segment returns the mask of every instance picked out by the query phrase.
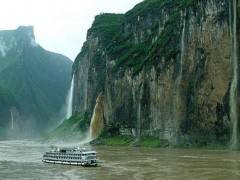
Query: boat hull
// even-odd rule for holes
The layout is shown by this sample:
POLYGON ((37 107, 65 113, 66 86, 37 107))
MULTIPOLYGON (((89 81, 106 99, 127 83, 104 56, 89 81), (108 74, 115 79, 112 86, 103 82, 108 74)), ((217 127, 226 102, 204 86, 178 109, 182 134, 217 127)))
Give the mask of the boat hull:
POLYGON ((80 166, 91 167, 95 167, 99 165, 96 163, 81 162, 76 162, 66 161, 62 161, 48 160, 41 160, 45 163, 58 164, 67 165, 80 166))

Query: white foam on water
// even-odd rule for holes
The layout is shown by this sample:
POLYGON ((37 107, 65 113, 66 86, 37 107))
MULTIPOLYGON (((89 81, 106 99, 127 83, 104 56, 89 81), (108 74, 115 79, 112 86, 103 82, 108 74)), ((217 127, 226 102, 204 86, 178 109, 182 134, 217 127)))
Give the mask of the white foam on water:
POLYGON ((181 156, 182 158, 186 158, 199 159, 208 159, 208 157, 203 157, 205 156, 201 157, 203 156, 181 156))

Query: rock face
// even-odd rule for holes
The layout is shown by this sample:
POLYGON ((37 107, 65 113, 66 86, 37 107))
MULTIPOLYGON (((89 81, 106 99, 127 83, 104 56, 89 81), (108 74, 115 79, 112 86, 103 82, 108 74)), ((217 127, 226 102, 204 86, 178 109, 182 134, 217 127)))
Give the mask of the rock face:
MULTIPOLYGON (((100 92, 104 94, 104 115, 106 125, 123 134, 131 134, 137 137, 146 136, 155 136, 161 139, 166 139, 175 144, 186 142, 206 143, 211 142, 230 142, 232 123, 230 119, 230 108, 229 103, 231 94, 230 90, 234 74, 233 69, 233 39, 237 37, 237 51, 240 36, 234 37, 233 13, 234 1, 220 0, 186 0, 182 1, 146 0, 136 6, 124 15, 110 14, 98 15, 88 33, 87 40, 74 64, 75 83, 74 92, 74 113, 83 112, 89 110, 93 110, 97 96, 100 92)), ((239 10, 237 10, 237 24, 239 24, 239 10)), ((235 2, 239 9, 239 1, 235 2)), ((239 35, 239 27, 237 34, 239 35)))
POLYGON ((24 27, 22 26, 15 30, 0 31, 0 110, 0 128, 10 129, 11 125, 11 109, 15 109, 13 116, 14 125, 20 132, 17 137, 31 132, 35 135, 47 129, 50 125, 54 123, 55 119, 58 115, 65 101, 66 94, 70 84, 72 61, 66 57, 58 54, 47 51, 37 44, 34 36, 33 27, 24 27))

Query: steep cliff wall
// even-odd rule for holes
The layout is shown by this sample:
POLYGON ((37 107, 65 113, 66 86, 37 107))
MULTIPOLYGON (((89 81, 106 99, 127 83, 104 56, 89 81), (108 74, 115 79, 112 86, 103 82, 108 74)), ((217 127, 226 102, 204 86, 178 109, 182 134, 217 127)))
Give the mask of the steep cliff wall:
POLYGON ((182 1, 174 0, 169 1, 161 0, 146 0, 136 6, 124 15, 108 14, 97 16, 92 27, 89 31, 87 39, 81 52, 77 58, 74 65, 75 80, 74 95, 74 113, 93 110, 97 96, 101 91, 104 95, 104 116, 107 127, 112 128, 123 134, 131 134, 137 137, 146 136, 154 136, 162 139, 166 139, 176 144, 186 141, 193 142, 203 141, 205 143, 213 141, 224 142, 230 142, 232 124, 230 118, 230 90, 234 74, 233 55, 233 13, 234 1, 220 0, 186 0, 182 1))
POLYGON ((24 137, 31 135, 36 135, 43 132, 51 126, 55 124, 56 120, 59 116, 62 107, 65 102, 65 98, 70 84, 72 61, 68 58, 62 55, 47 51, 40 46, 35 40, 33 27, 29 26, 21 26, 15 30, 8 30, 0 31, 0 110, 0 129, 12 130, 12 134, 17 134, 14 138, 24 137), (14 128, 11 128, 12 121, 14 121, 14 128))

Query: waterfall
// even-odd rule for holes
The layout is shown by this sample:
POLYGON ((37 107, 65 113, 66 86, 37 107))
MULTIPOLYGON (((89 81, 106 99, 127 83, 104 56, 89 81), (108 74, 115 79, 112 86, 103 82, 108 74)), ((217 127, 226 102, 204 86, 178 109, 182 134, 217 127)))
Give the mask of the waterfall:
POLYGON ((90 134, 91 140, 93 140, 97 138, 101 133, 104 126, 104 112, 103 97, 101 93, 97 98, 96 103, 93 114, 91 119, 90 128, 90 134))
POLYGON ((66 106, 67 106, 66 117, 64 118, 69 119, 72 115, 72 111, 73 99, 74 85, 74 75, 73 75, 71 83, 71 86, 68 93, 66 103, 67 101, 66 106))
POLYGON ((11 128, 13 131, 14 127, 14 121, 13 112, 11 110, 11 128))
POLYGON ((173 100, 173 118, 175 126, 176 140, 175 138, 176 144, 178 140, 178 136, 179 122, 181 114, 180 115, 179 111, 181 104, 180 105, 181 99, 180 88, 182 79, 183 69, 183 61, 185 53, 185 43, 186 19, 186 8, 185 10, 182 14, 183 25, 181 37, 181 51, 179 67, 179 74, 175 82, 175 86, 173 100))
POLYGON ((137 140, 140 140, 141 136, 141 101, 139 101, 138 104, 137 119, 137 140))
MULTIPOLYGON (((136 139, 137 141, 141 139, 141 132, 142 120, 142 116, 141 112, 142 110, 142 106, 141 102, 143 97, 144 91, 144 86, 145 82, 143 82, 142 86, 141 84, 139 95, 138 94, 139 98, 137 100, 137 123, 136 127, 137 131, 137 139, 136 139)), ((144 73, 143 74, 143 79, 145 79, 145 67, 143 70, 144 73)))
POLYGON ((183 26, 181 38, 181 50, 180 65, 180 71, 179 75, 177 79, 177 83, 179 87, 182 79, 183 60, 185 52, 185 37, 186 21, 186 8, 185 11, 182 16, 183 16, 183 26))
POLYGON ((233 20, 232 25, 233 23, 232 36, 233 45, 232 52, 232 59, 233 75, 233 79, 231 84, 230 95, 230 116, 232 123, 232 135, 231 144, 233 149, 237 149, 238 147, 238 124, 237 105, 237 101, 236 103, 237 98, 237 94, 238 80, 237 75, 238 77, 238 66, 237 47, 237 4, 236 0, 233 0, 233 7, 232 5, 233 11, 233 20))

